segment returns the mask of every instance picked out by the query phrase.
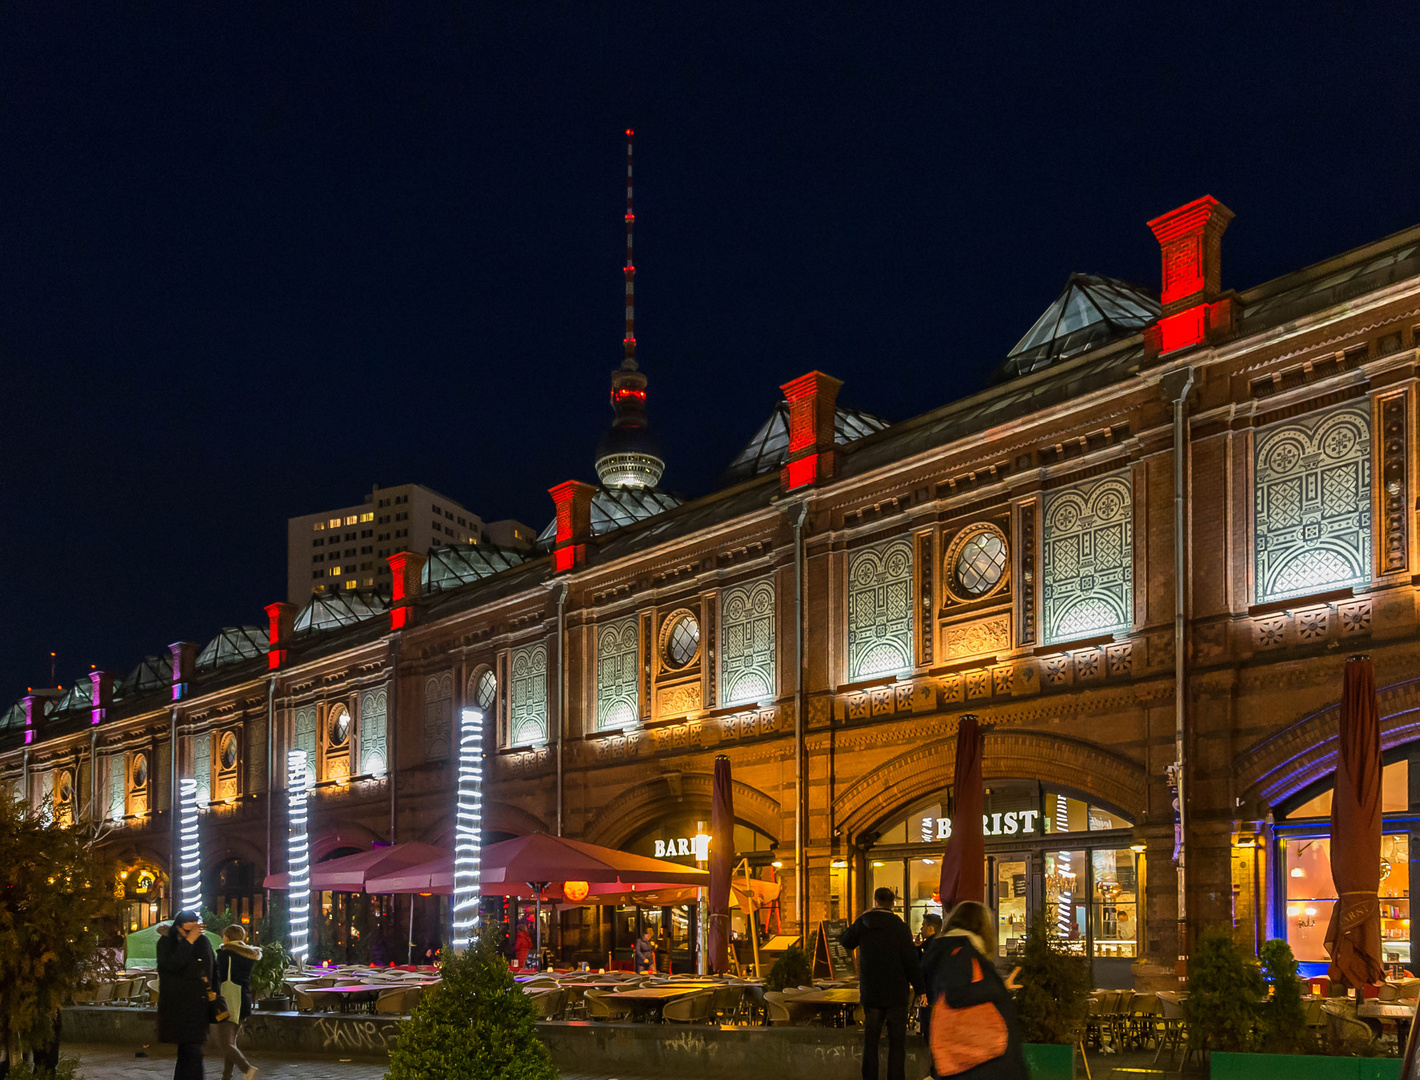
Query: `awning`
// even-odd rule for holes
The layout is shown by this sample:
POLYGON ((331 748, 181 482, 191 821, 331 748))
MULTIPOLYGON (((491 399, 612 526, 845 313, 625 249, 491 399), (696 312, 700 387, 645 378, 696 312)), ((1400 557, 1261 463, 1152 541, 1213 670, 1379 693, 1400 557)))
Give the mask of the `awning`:
MULTIPOLYGON (((392 874, 411 866, 443 858, 452 862, 452 855, 445 849, 422 843, 405 843, 374 848, 373 850, 316 863, 311 866, 311 891, 316 892, 371 892, 380 891, 368 888, 368 882, 376 876, 392 874)), ((268 875, 264 882, 266 889, 290 889, 290 873, 268 875)))

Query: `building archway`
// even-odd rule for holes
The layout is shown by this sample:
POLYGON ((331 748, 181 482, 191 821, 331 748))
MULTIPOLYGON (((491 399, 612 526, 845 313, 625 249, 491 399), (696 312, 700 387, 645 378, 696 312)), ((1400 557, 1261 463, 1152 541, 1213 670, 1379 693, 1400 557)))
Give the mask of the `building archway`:
MULTIPOLYGON (((634 785, 615 797, 593 816, 584 831, 583 840, 607 847, 622 848, 647 828, 650 822, 662 818, 698 815, 704 820, 709 820, 713 779, 711 774, 668 773, 663 776, 634 785)), ((780 837, 782 811, 778 800, 760 790, 735 779, 732 786, 735 815, 740 821, 772 838, 780 837)))

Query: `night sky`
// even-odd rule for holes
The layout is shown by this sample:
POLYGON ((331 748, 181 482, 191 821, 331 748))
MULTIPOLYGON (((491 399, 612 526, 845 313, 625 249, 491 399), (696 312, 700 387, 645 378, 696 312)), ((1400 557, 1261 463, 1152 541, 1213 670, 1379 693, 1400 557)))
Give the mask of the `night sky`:
POLYGON ((351 3, 11 3, 0 8, 0 535, 8 581, 0 629, 0 708, 48 678, 52 648, 65 686, 93 664, 120 672, 177 639, 207 642, 221 625, 262 622, 262 605, 285 597, 286 518, 359 502, 372 484, 426 483, 490 520, 513 516, 541 529, 553 512, 546 488, 569 478, 589 479, 621 336, 624 128, 636 128, 638 348, 672 491, 702 495, 773 407, 779 383, 817 367, 846 381, 840 400, 896 421, 978 388, 1076 269, 1158 285, 1158 249, 1144 221, 1207 192, 1238 213, 1224 241, 1224 286, 1242 289, 1420 221, 1416 5, 1171 5, 351 3))

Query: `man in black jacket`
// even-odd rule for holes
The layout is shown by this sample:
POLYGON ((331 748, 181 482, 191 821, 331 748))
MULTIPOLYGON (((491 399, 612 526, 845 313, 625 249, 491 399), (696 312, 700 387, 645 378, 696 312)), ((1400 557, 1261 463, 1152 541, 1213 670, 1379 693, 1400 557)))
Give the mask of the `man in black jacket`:
POLYGON ((875 908, 859 917, 840 938, 842 945, 850 951, 857 949, 860 1001, 865 1013, 862 1080, 878 1080, 879 1071, 878 1050, 880 1032, 886 1024, 888 1039, 888 1080, 905 1080, 905 1046, 909 993, 920 996, 924 991, 918 954, 907 925, 892 910, 895 898, 891 889, 881 888, 874 893, 875 908))

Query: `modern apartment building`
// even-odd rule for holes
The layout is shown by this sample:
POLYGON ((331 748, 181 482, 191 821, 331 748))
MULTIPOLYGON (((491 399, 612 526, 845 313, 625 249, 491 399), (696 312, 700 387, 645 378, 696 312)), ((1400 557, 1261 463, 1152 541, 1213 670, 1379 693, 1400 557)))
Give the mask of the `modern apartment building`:
POLYGON ((408 550, 423 553, 434 548, 490 542, 502 547, 531 547, 536 535, 532 529, 515 521, 498 521, 486 527, 481 519, 458 503, 420 484, 381 488, 377 484, 360 504, 294 518, 288 520, 288 600, 301 605, 313 594, 364 588, 389 588, 390 574, 385 559, 392 553, 408 550))

